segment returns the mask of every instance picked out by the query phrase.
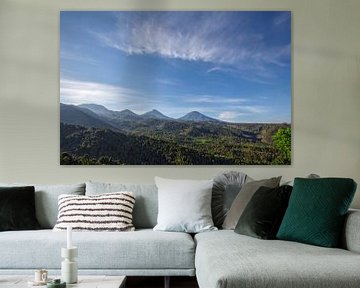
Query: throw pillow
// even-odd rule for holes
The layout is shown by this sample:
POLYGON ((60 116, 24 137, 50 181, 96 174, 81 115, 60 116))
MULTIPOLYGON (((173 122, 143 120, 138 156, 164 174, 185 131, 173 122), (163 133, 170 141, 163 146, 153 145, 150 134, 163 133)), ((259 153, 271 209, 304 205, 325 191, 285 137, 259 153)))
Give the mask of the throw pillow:
POLYGON ((292 189, 291 186, 286 185, 276 188, 260 187, 253 196, 242 214, 236 226, 235 231, 236 233, 262 239, 275 239, 277 233, 286 210, 292 189))
POLYGON ((85 195, 85 184, 73 184, 55 185, 19 184, 0 183, 0 186, 9 187, 31 186, 35 186, 35 201, 36 215, 37 219, 43 229, 52 229, 56 223, 58 214, 58 197, 62 194, 85 195))
POLYGON ((281 176, 277 177, 255 181, 252 181, 245 184, 243 186, 233 202, 230 209, 225 218, 223 225, 223 229, 234 230, 236 225, 239 220, 242 213, 252 197, 258 189, 262 186, 272 188, 278 187, 281 179, 281 176))
POLYGON ((213 222, 216 227, 221 228, 224 221, 225 217, 229 210, 233 202, 240 190, 244 183, 251 181, 252 179, 244 173, 235 171, 230 171, 218 174, 214 179, 214 183, 212 191, 212 204, 211 202, 213 222))
POLYGON ((90 182, 86 182, 86 195, 96 195, 120 191, 129 191, 133 192, 136 199, 133 212, 133 223, 136 229, 152 228, 156 225, 157 221, 158 209, 158 193, 157 188, 155 184, 142 184, 120 183, 112 183, 94 182, 88 181, 90 182))
POLYGON ((295 178, 293 190, 289 201, 289 205, 277 235, 277 239, 295 241, 319 246, 330 247, 335 247, 338 245, 345 216, 355 193, 356 188, 356 184, 352 179, 344 178, 325 178, 313 179, 295 178))
POLYGON ((213 180, 198 181, 192 180, 177 180, 155 177, 155 182, 158 189, 158 200, 159 210, 157 220, 157 224, 153 230, 195 233, 213 230, 216 230, 213 224, 211 213, 211 195, 213 183, 213 180))
POLYGON ((39 229, 40 226, 36 218, 35 209, 35 195, 34 197, 35 190, 33 186, 27 186, 25 187, 0 187, 0 231, 24 230, 28 230, 39 229))
POLYGON ((135 201, 135 198, 132 192, 119 192, 115 193, 109 193, 93 196, 85 196, 63 195, 59 196, 59 210, 58 219, 54 229, 55 231, 64 230, 70 225, 74 231, 133 231, 134 229, 132 221, 132 213, 135 201))

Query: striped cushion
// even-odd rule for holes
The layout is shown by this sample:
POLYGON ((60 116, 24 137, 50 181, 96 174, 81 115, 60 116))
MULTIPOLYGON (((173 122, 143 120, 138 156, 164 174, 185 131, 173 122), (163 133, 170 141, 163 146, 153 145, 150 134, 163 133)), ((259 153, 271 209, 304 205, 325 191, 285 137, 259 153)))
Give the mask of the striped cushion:
POLYGON ((134 227, 132 221, 132 213, 135 202, 135 197, 133 192, 122 192, 108 193, 99 195, 87 196, 68 195, 64 194, 59 196, 58 201, 59 210, 57 223, 54 228, 55 231, 64 230, 70 225, 74 231, 133 231, 134 227))

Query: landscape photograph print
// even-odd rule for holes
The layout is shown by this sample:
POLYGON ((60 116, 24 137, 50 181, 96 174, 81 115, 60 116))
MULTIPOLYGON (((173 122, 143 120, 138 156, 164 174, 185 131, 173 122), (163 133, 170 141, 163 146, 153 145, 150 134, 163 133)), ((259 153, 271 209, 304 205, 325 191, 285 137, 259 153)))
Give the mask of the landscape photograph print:
POLYGON ((60 11, 60 165, 291 165, 292 123, 291 11, 64 11, 60 11))

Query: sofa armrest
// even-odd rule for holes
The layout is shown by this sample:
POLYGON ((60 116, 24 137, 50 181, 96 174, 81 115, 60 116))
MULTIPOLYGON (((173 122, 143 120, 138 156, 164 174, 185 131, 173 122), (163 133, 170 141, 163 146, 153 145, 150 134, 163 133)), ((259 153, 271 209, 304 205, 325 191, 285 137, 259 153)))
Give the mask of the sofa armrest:
POLYGON ((360 253, 360 210, 349 210, 345 220, 343 234, 343 248, 347 249, 347 250, 355 252, 360 253))

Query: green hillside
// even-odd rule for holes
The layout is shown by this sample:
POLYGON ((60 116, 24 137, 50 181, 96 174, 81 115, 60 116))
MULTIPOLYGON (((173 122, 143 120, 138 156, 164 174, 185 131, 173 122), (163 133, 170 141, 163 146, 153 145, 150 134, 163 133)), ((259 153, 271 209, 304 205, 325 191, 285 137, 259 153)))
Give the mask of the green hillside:
POLYGON ((60 145, 61 155, 60 164, 65 165, 157 165, 161 164, 174 165, 204 165, 208 164, 217 165, 223 164, 230 165, 268 165, 274 163, 276 158, 276 164, 288 164, 286 159, 279 157, 282 152, 273 146, 272 138, 276 131, 286 124, 242 124, 247 127, 233 126, 229 124, 224 125, 207 123, 193 123, 187 124, 175 122, 163 122, 162 129, 138 129, 133 132, 117 132, 112 129, 89 128, 61 123, 60 130, 60 145), (163 127, 168 125, 177 127, 163 127))

